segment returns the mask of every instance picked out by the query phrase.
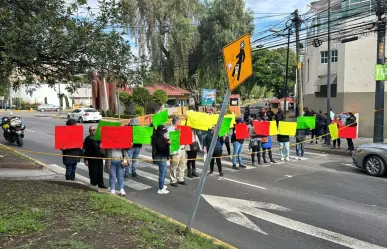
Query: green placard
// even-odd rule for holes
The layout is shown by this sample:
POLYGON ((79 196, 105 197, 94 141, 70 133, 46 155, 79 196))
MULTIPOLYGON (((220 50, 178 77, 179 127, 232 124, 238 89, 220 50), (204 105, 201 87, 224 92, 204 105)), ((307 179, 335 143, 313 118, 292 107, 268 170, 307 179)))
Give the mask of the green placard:
POLYGON ((180 135, 181 135, 180 131, 172 131, 174 132, 169 132, 169 138, 171 142, 170 147, 170 149, 171 153, 172 153, 179 150, 180 146, 180 135))
POLYGON ((232 118, 224 118, 219 132, 219 136, 223 136, 227 134, 228 133, 230 129, 230 125, 232 121, 232 118))
POLYGON ((119 121, 110 121, 100 120, 98 125, 97 128, 96 133, 94 137, 95 140, 100 141, 101 139, 101 127, 104 126, 108 126, 112 127, 121 126, 121 122, 119 121))
POLYGON ((375 80, 380 81, 387 81, 387 65, 381 64, 377 64, 375 67, 375 80))
POLYGON ((316 120, 316 116, 299 116, 301 117, 297 117, 297 129, 315 129, 316 120))
POLYGON ((151 144, 151 138, 153 134, 153 127, 143 126, 133 126, 133 144, 151 144))
POLYGON ((160 125, 161 125, 165 124, 168 120, 168 110, 165 110, 163 111, 152 115, 152 123, 155 128, 156 128, 160 125))

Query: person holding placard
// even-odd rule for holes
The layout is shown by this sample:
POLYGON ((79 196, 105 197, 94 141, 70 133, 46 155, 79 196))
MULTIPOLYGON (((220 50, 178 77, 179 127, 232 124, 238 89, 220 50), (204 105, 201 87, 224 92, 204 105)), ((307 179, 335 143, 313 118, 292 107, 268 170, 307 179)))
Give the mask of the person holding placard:
POLYGON ((266 159, 266 152, 268 152, 270 161, 272 163, 277 163, 273 160, 272 153, 272 139, 269 135, 268 137, 262 137, 261 140, 261 146, 263 151, 262 155, 263 161, 265 164, 269 164, 268 163, 266 159))
MULTIPOLYGON (((261 162, 261 136, 256 135, 254 128, 255 127, 251 124, 249 128, 250 137, 249 148, 249 152, 251 149, 252 153, 251 156, 252 161, 252 165, 255 166, 255 157, 257 157, 259 166, 260 165, 262 165, 261 162)), ((255 121, 257 121, 257 117, 255 117, 255 121)))
MULTIPOLYGON (((338 130, 339 129, 343 127, 343 125, 340 115, 336 115, 334 121, 333 119, 332 124, 336 124, 338 130)), ((332 145, 331 149, 336 149, 336 144, 337 146, 337 148, 340 149, 341 141, 341 139, 339 138, 333 140, 333 147, 332 145)))
POLYGON ((281 161, 285 161, 283 160, 289 161, 289 143, 290 139, 288 135, 279 135, 281 134, 277 135, 277 141, 279 142, 280 146, 281 161))
MULTIPOLYGON (((170 151, 171 155, 170 170, 170 174, 171 186, 176 187, 178 187, 178 184, 184 185, 188 185, 187 184, 184 180, 185 174, 184 174, 186 163, 186 155, 185 146, 181 145, 179 149, 176 151, 170 151)), ((172 126, 168 128, 168 132, 167 137, 169 140, 169 133, 172 132, 176 131, 178 126, 182 125, 181 124, 180 120, 176 117, 175 116, 172 120, 172 126)))
MULTIPOLYGON (((240 168, 245 168, 247 167, 243 165, 242 160, 242 155, 244 139, 237 139, 236 136, 236 130, 234 125, 232 136, 231 139, 231 141, 233 145, 233 157, 232 161, 233 165, 232 167, 237 170, 240 168), (236 166, 237 160, 238 157, 239 168, 236 166)), ((239 118, 236 120, 236 124, 240 124, 243 123, 243 119, 239 118)))
POLYGON ((154 133, 152 137, 152 153, 154 161, 158 166, 159 168, 159 181, 158 179, 159 188, 157 193, 160 194, 167 194, 170 192, 167 190, 167 186, 163 183, 165 183, 165 179, 167 172, 167 162, 170 155, 170 143, 171 143, 167 138, 168 131, 167 130, 164 126, 165 125, 159 125, 154 133))
POLYGON ((202 150, 202 147, 199 139, 196 133, 196 129, 192 129, 192 141, 193 141, 191 145, 186 145, 187 157, 188 157, 187 164, 187 177, 191 178, 198 177, 197 173, 196 172, 196 163, 197 153, 202 150))
POLYGON ((85 138, 83 146, 84 152, 84 157, 95 157, 93 158, 85 158, 84 161, 85 165, 88 166, 89 170, 90 184, 94 186, 97 186, 101 188, 107 188, 104 183, 103 176, 103 160, 101 157, 100 141, 94 140, 94 136, 96 132, 96 127, 93 125, 89 127, 89 131, 90 135, 85 138))
MULTIPOLYGON (((345 125, 348 126, 357 126, 357 122, 356 118, 352 112, 348 112, 349 117, 346 120, 345 125)), ((348 151, 354 151, 354 146, 352 138, 346 138, 348 146, 348 151)))
MULTIPOLYGON (((210 171, 207 175, 211 176, 213 175, 215 160, 218 168, 220 178, 221 177, 223 177, 222 166, 221 160, 222 152, 222 147, 224 142, 223 137, 218 137, 213 154, 211 159, 210 166, 210 171)), ((204 146, 208 152, 216 125, 213 125, 210 132, 208 132, 205 138, 204 142, 204 146)))
MULTIPOLYGON (((74 181, 75 180, 76 168, 77 165, 80 161, 80 157, 83 156, 83 150, 84 149, 80 148, 67 149, 64 147, 65 148, 61 148, 63 156, 63 164, 64 164, 66 168, 65 179, 74 181)), ((66 122, 67 127, 68 126, 77 125, 77 121, 72 119, 71 119, 66 122)))
POLYGON ((119 189, 120 189, 119 193, 121 196, 125 196, 126 194, 124 190, 124 167, 128 167, 129 163, 128 160, 127 149, 123 148, 119 148, 121 149, 106 149, 106 154, 105 167, 107 167, 108 168, 110 173, 109 182, 111 193, 114 194, 116 193, 115 189, 116 181, 118 181, 119 189))
POLYGON ((306 130, 302 129, 297 129, 296 132, 296 160, 302 160, 304 156, 304 142, 306 139, 306 130))
MULTIPOLYGON (((125 171, 124 180, 126 180, 130 177, 129 176, 131 172, 132 177, 138 177, 137 173, 136 172, 136 167, 141 150, 142 146, 142 144, 137 144, 135 143, 128 151, 128 156, 131 160, 131 164, 129 167, 125 167, 125 171)), ((131 126, 138 126, 138 122, 136 118, 132 118, 134 119, 131 119, 128 125, 131 126)))

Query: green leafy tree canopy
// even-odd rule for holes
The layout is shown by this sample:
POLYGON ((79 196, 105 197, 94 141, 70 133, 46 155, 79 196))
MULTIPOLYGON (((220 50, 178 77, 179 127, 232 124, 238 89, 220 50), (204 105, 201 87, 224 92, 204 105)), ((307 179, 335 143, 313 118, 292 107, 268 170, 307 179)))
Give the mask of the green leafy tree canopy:
POLYGON ((163 104, 167 103, 168 99, 168 96, 165 91, 161 90, 156 90, 153 95, 153 101, 159 105, 163 105, 163 104))
POLYGON ((151 99, 152 99, 152 95, 150 94, 149 90, 143 87, 138 87, 133 90, 133 95, 132 93, 133 98, 133 102, 137 105, 142 107, 146 107, 146 106, 151 99))

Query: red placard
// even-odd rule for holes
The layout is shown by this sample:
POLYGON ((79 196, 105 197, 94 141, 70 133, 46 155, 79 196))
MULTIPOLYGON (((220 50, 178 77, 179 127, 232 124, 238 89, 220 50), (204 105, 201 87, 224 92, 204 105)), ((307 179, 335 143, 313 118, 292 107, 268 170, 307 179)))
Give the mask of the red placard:
POLYGON ((83 126, 79 125, 75 125, 71 126, 55 126, 55 150, 68 149, 83 148, 83 126))
POLYGON ((177 129, 181 131, 180 141, 180 145, 191 145, 193 142, 192 128, 189 126, 178 126, 177 129))
POLYGON ((102 126, 101 129, 101 148, 106 149, 127 148, 131 148, 132 146, 133 134, 132 130, 132 126, 120 126, 116 127, 102 126))
POLYGON ((355 126, 351 126, 347 127, 343 127, 339 129, 339 138, 349 138, 356 139, 357 127, 355 126))
POLYGON ((271 135, 270 134, 270 122, 264 121, 253 121, 254 130, 256 135, 267 136, 271 135))
POLYGON ((236 124, 235 126, 236 138, 239 139, 250 138, 249 130, 246 124, 242 123, 243 124, 236 124))

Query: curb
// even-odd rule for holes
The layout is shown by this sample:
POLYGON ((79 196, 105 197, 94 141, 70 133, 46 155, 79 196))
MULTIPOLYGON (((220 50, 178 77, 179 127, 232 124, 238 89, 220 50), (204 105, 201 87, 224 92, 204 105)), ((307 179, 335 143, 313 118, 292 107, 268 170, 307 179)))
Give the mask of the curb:
POLYGON ((0 166, 0 169, 15 169, 32 170, 43 170, 43 166, 42 165, 38 165, 30 164, 32 165, 27 164, 23 164, 19 165, 20 164, 17 164, 13 165, 4 165, 0 166))
POLYGON ((57 116, 53 115, 52 117, 51 115, 51 118, 58 119, 68 119, 65 117, 61 116, 57 116))
MULTIPOLYGON (((94 188, 95 187, 88 186, 89 182, 85 177, 76 177, 76 178, 81 181, 51 181, 45 180, 46 182, 50 182, 58 184, 62 184, 71 186, 80 187, 80 185, 84 185, 82 187, 90 190, 99 192, 100 193, 112 195, 107 191, 94 188)), ((124 200, 131 204, 137 205, 145 210, 153 213, 160 217, 165 219, 170 222, 182 227, 186 225, 172 218, 167 216, 145 207, 128 199, 119 196, 111 195, 124 200)), ((191 228, 191 233, 195 234, 201 237, 212 240, 214 244, 225 247, 231 249, 237 249, 237 248, 226 243, 198 230, 191 228)), ((0 144, 2 146, 11 150, 17 154, 21 156, 30 160, 46 169, 47 169, 53 172, 59 173, 52 168, 54 167, 50 167, 46 164, 42 162, 10 148, 10 147, 0 144)))
POLYGON ((327 154, 337 155, 349 157, 351 156, 351 153, 347 151, 335 149, 325 149, 317 148, 305 147, 305 149, 313 151, 315 151, 327 154))

